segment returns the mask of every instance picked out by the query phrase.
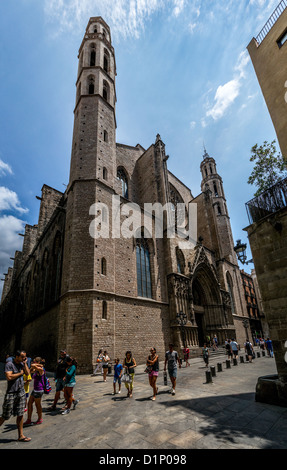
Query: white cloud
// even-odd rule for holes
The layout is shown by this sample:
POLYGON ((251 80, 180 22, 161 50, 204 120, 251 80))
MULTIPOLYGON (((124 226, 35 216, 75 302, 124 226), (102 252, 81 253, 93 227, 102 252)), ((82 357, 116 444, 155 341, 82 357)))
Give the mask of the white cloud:
MULTIPOLYGON (((11 215, 5 215, 0 218, 0 276, 2 280, 3 274, 7 272, 8 267, 12 265, 12 261, 10 259, 11 256, 12 258, 17 250, 21 251, 23 244, 23 238, 17 234, 24 232, 25 222, 11 215)), ((3 285, 2 281, 0 284, 0 300, 1 296, 3 285)))
POLYGON ((28 209, 23 208, 20 206, 20 202, 18 197, 16 193, 13 191, 3 186, 0 186, 0 211, 8 211, 15 210, 18 212, 23 213, 27 213, 28 209))
POLYGON ((242 85, 242 81, 245 77, 245 70, 250 60, 247 51, 242 51, 239 56, 236 64, 234 68, 235 74, 234 78, 223 85, 220 85, 217 89, 214 99, 214 103, 212 107, 207 111, 206 116, 208 117, 212 117, 215 121, 223 117, 227 111, 234 102, 240 93, 240 89, 242 85))
MULTIPOLYGON (((101 16, 109 24, 115 40, 117 36, 128 37, 130 36, 138 38, 141 32, 144 28, 144 23, 152 14, 166 6, 166 0, 80 0, 45 0, 44 9, 48 21, 57 25, 56 35, 68 30, 83 29, 91 16, 101 16)), ((179 12, 182 2, 185 3, 185 0, 172 0, 174 6, 174 10, 179 12)), ((168 0, 169 4, 171 0, 168 0)))
POLYGON ((173 13, 175 17, 179 16, 182 12, 185 6, 186 0, 174 0, 174 8, 173 13))
POLYGON ((12 169, 9 164, 8 164, 4 162, 0 159, 0 176, 2 176, 8 173, 11 174, 13 174, 12 169))
POLYGON ((196 122, 195 121, 191 121, 190 124, 190 129, 193 130, 196 126, 196 122))

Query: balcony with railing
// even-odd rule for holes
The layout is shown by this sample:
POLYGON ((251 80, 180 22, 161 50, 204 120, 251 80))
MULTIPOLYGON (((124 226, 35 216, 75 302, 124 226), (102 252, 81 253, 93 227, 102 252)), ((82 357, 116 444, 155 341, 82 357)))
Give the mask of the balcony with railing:
POLYGON ((281 0, 281 1, 272 14, 256 38, 257 46, 259 46, 268 34, 279 18, 287 7, 287 0, 281 0))
POLYGON ((252 224, 259 221, 267 216, 271 215, 280 210, 287 207, 287 178, 279 181, 276 184, 269 188, 258 196, 246 203, 246 208, 250 224, 252 224))

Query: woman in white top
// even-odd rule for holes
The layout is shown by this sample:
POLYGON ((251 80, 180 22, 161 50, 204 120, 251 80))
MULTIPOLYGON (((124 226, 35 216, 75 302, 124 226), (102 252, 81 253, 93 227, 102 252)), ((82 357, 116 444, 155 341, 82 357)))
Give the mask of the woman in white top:
POLYGON ((105 381, 106 383, 106 378, 108 371, 108 364, 110 360, 109 355, 108 357, 107 351, 104 351, 104 353, 102 359, 103 376, 104 383, 105 381))

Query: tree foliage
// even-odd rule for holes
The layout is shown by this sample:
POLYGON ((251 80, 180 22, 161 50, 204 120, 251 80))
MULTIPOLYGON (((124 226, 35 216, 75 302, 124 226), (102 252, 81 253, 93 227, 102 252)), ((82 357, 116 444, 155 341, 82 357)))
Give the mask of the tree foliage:
POLYGON ((251 150, 252 154, 250 158, 250 162, 255 162, 252 172, 248 180, 248 184, 254 185, 258 188, 254 195, 256 198, 261 193, 272 186, 277 182, 287 176, 287 167, 283 157, 276 149, 275 140, 270 143, 264 141, 263 145, 258 146, 258 144, 254 145, 251 150))

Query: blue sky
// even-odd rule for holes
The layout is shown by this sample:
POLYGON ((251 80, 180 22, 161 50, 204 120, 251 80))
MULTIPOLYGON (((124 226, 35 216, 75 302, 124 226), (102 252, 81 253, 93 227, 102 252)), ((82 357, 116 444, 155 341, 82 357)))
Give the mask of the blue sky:
POLYGON ((272 124, 246 48, 253 36, 257 35, 280 0, 23 0, 0 0, 0 192, 0 278, 12 263, 10 259, 22 245, 23 239, 17 233, 23 233, 25 224, 38 224, 39 201, 35 197, 40 195, 44 183, 64 192, 68 182, 73 125, 78 51, 90 16, 102 16, 110 27, 116 54, 117 72, 116 84, 117 94, 117 142, 148 148, 159 133, 166 146, 169 169, 191 189, 194 196, 199 195, 201 177, 199 168, 203 153, 203 141, 209 154, 216 159, 218 172, 222 176, 235 241, 239 238, 246 242, 247 238, 243 228, 248 225, 245 203, 252 198, 255 189, 246 183, 253 167, 249 161, 251 146, 276 139, 272 124))

